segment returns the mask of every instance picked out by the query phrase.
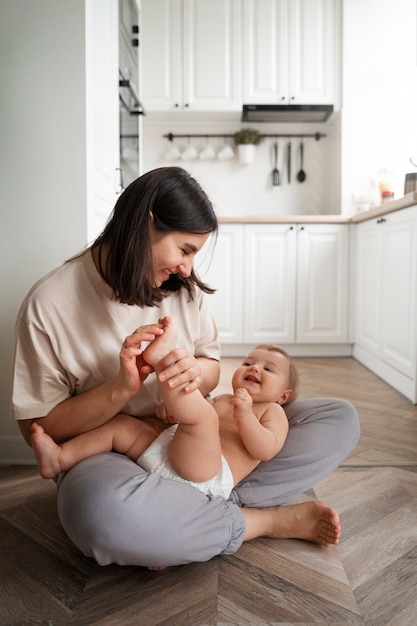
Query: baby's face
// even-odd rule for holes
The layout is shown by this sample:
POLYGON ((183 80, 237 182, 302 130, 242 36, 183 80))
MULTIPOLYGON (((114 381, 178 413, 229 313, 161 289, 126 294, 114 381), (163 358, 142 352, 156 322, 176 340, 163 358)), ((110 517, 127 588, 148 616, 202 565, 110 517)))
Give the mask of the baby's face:
POLYGON ((275 402, 282 404, 288 401, 291 395, 289 388, 289 383, 290 365, 287 357, 279 352, 257 348, 251 352, 244 360, 241 366, 237 368, 232 378, 232 386, 235 391, 238 388, 245 388, 251 396, 255 402, 275 402))

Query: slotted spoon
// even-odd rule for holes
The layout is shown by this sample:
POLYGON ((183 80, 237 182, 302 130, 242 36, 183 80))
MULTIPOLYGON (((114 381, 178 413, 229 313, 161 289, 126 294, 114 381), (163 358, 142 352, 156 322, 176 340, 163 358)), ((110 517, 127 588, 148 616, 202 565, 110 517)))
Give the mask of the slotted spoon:
POLYGON ((300 169, 297 175, 297 180, 300 182, 304 182, 306 178, 306 174, 304 170, 303 169, 304 146, 303 142, 301 140, 300 145, 300 169))
POLYGON ((273 147, 274 149, 274 168, 272 172, 273 187, 274 186, 279 186, 280 184, 280 173, 277 167, 278 155, 278 144, 279 143, 275 142, 273 147))

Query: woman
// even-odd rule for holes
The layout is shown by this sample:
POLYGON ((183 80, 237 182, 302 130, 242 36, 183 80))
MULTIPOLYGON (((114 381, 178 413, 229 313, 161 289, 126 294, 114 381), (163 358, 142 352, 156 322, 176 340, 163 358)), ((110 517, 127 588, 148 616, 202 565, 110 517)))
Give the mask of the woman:
MULTIPOLYGON (((12 411, 28 444, 33 419, 58 443, 102 424, 121 412, 147 419, 151 431, 154 425, 148 416, 163 412, 155 375, 140 357, 126 376, 119 367, 119 349, 150 341, 160 332, 155 320, 168 315, 176 319, 182 344, 165 357, 161 375, 174 386, 186 385, 185 394, 199 388, 205 396, 218 385, 220 352, 216 327, 208 311, 203 293, 212 291, 194 273, 192 260, 210 236, 217 233, 217 221, 210 201, 196 181, 182 168, 172 167, 150 171, 132 183, 119 198, 107 226, 92 246, 39 281, 27 296, 18 314, 12 411)), ((277 457, 263 464, 238 486, 229 501, 211 499, 185 484, 177 483, 147 473, 126 457, 112 453, 99 454, 80 463, 58 481, 58 512, 64 528, 77 547, 101 564, 117 563, 157 567, 211 559, 214 555, 235 553, 243 541, 259 536, 303 538, 328 546, 337 543, 341 531, 337 513, 325 504, 314 502, 282 507, 278 505, 304 491, 336 467, 358 440, 358 420, 353 406, 340 400, 295 401, 287 409, 290 426, 288 440, 277 457)))

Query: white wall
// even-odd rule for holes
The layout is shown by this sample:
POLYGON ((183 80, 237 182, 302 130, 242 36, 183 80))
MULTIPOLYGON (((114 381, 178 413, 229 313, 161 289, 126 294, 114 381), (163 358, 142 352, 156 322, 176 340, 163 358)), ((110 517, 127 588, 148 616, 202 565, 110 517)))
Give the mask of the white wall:
MULTIPOLYGON (((0 321, 0 454, 0 463, 21 460, 20 452, 22 440, 16 425, 8 416, 13 345, 14 324, 19 305, 27 291, 36 280, 86 244, 85 134, 84 0, 14 0, 0 3, 0 62, 1 84, 0 113, 1 124, 0 185, 0 281, 2 297, 0 321)), ((22 450, 31 455, 30 449, 26 445, 22 450)))
MULTIPOLYGON (((208 193, 219 216, 272 216, 294 214, 303 215, 340 213, 340 179, 337 168, 333 166, 340 163, 339 114, 334 114, 333 119, 326 124, 287 125, 283 124, 249 124, 264 134, 303 133, 310 134, 320 132, 327 136, 317 141, 311 138, 304 138, 304 169, 307 176, 305 182, 300 183, 295 179, 300 167, 299 139, 291 139, 291 183, 288 184, 286 150, 288 139, 278 139, 278 168, 280 172, 281 186, 272 186, 273 148, 274 139, 266 138, 257 147, 255 161, 249 165, 241 165, 236 157, 231 160, 189 161, 168 161, 164 158, 170 142, 163 136, 169 133, 180 134, 232 134, 241 128, 241 124, 208 122, 204 125, 155 123, 145 117, 143 121, 143 139, 144 171, 167 165, 179 165, 185 168, 198 179, 208 193)), ((174 139, 175 144, 181 151, 190 143, 199 151, 205 146, 206 138, 174 139)), ((215 138, 208 140, 217 152, 226 141, 237 152, 232 139, 215 138)))
POLYGON ((387 168, 395 172, 395 198, 403 195, 405 174, 416 170, 409 162, 409 157, 417 154, 417 41, 416 0, 345 0, 343 4, 343 104, 342 127, 342 213, 352 213, 352 194, 371 191, 379 170, 387 168))

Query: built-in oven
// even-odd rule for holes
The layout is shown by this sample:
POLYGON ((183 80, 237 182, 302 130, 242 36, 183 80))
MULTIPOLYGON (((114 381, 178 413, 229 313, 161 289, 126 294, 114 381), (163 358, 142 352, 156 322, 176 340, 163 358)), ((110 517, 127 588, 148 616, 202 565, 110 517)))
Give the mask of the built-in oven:
POLYGON ((135 0, 119 0, 119 91, 120 141, 120 167, 121 187, 124 188, 140 175, 141 135, 141 116, 145 114, 139 98, 139 10, 135 0))

